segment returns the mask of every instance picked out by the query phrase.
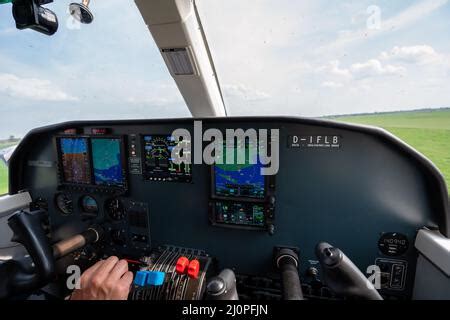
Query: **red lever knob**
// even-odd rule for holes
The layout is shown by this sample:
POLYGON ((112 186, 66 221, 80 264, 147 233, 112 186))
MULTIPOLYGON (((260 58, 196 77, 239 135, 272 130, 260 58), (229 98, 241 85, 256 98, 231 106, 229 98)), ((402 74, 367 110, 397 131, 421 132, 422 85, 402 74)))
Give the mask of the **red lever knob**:
POLYGON ((194 259, 189 263, 188 270, 188 276, 192 278, 198 278, 198 277, 200 270, 200 264, 198 260, 194 259))
POLYGON ((186 273, 186 271, 188 267, 189 263, 189 259, 183 256, 179 258, 176 263, 176 271, 178 274, 182 274, 186 273))

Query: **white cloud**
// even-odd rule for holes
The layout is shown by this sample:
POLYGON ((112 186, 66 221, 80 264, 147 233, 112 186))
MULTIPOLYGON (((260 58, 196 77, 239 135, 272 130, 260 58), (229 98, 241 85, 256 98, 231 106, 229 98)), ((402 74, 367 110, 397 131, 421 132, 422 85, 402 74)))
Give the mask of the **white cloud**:
POLYGON ((163 97, 134 96, 126 98, 126 102, 134 104, 146 104, 154 106, 164 106, 170 104, 174 102, 172 99, 170 99, 163 97))
POLYGON ((52 102, 73 101, 77 101, 78 99, 70 95, 47 80, 34 78, 21 78, 15 75, 6 73, 0 73, 0 92, 1 92, 14 97, 23 98, 36 101, 48 101, 52 102))
POLYGON ((393 28, 398 29, 403 28, 410 25, 420 19, 447 4, 449 0, 424 0, 419 3, 411 6, 402 12, 395 16, 382 22, 382 28, 384 32, 393 28))
MULTIPOLYGON (((118 94, 116 99, 121 100, 125 100, 125 102, 137 105, 147 105, 157 107, 162 107, 182 102, 182 98, 181 95, 176 87, 175 83, 155 82, 137 81, 131 84, 133 85, 125 89, 127 90, 121 90, 118 94), (123 96, 124 94, 128 94, 128 96, 123 96)), ((120 83, 117 83, 117 87, 124 86, 120 83)))
POLYGON ((319 67, 317 70, 319 72, 327 73, 334 76, 349 78, 351 77, 351 74, 349 70, 344 68, 340 68, 340 61, 336 60, 332 60, 334 61, 330 61, 327 65, 319 67))
MULTIPOLYGON (((406 69, 401 66, 397 66, 390 64, 382 64, 378 59, 371 59, 365 62, 360 62, 352 64, 347 68, 340 67, 340 62, 336 60, 330 62, 326 65, 318 68, 317 71, 327 76, 331 76, 336 78, 340 78, 340 81, 375 77, 382 76, 400 76, 406 74, 406 69)), ((330 87, 339 82, 325 81, 321 85, 330 87)))
POLYGON ((251 101, 261 100, 269 98, 270 96, 268 93, 248 87, 242 84, 226 84, 228 85, 223 85, 222 88, 226 95, 235 98, 251 101))
POLYGON ((366 62, 360 63, 356 63, 351 65, 350 70, 352 75, 357 78, 365 78, 379 76, 395 75, 400 76, 405 74, 406 70, 404 67, 391 65, 383 65, 379 60, 375 59, 371 59, 366 62))
POLYGON ((343 84, 339 82, 329 81, 326 81, 322 82, 321 86, 323 87, 335 89, 333 88, 339 88, 343 87, 343 84))
POLYGON ((449 58, 444 55, 437 53, 434 48, 428 45, 417 45, 413 46, 396 46, 389 51, 385 51, 380 54, 380 58, 386 60, 393 60, 408 63, 419 64, 421 65, 426 64, 449 65, 449 58))

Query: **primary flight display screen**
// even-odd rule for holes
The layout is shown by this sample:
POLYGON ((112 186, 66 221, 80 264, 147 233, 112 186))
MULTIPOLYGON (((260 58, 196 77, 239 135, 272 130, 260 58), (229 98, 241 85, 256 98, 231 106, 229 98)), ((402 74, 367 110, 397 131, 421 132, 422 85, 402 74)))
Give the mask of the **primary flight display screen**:
POLYGON ((122 143, 121 139, 117 138, 91 138, 92 159, 94 176, 94 184, 102 186, 116 186, 120 187, 124 186, 125 180, 123 168, 123 158, 121 145, 122 143))
POLYGON ((59 140, 62 168, 63 182, 77 184, 91 184, 91 168, 90 164, 88 140, 87 138, 62 138, 59 140))
MULTIPOLYGON (((226 164, 226 159, 224 160, 224 164, 215 164, 213 168, 214 187, 214 196, 225 197, 250 198, 263 199, 266 193, 266 187, 265 176, 261 175, 262 165, 257 158, 256 161, 249 161, 248 148, 245 149, 246 155, 244 163, 240 164, 226 164)), ((234 149, 235 157, 235 162, 237 162, 237 148, 234 149)))
POLYGON ((142 137, 143 145, 143 175, 146 180, 159 181, 191 182, 192 176, 191 164, 175 164, 171 156, 173 148, 178 144, 173 137, 169 135, 145 135, 142 137))

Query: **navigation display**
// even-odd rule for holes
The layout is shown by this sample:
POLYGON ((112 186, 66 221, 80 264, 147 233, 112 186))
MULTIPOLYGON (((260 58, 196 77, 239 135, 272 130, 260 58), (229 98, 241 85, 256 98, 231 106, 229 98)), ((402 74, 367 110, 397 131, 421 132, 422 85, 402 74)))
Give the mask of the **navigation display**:
MULTIPOLYGON (((241 164, 215 164, 213 168, 214 173, 214 191, 216 196, 223 197, 231 197, 254 198, 261 199, 265 197, 266 184, 265 183, 265 176, 261 175, 262 164, 257 160, 255 164, 250 163, 249 156, 246 156, 245 163, 241 164)), ((234 149, 235 159, 236 161, 237 148, 234 149)), ((248 155, 248 148, 246 148, 246 155, 248 155)))
POLYGON ((265 221, 264 206, 260 204, 245 203, 237 202, 226 203, 222 202, 215 202, 215 223, 220 224, 230 224, 248 226, 261 227, 265 227, 265 221))
POLYGON ((89 155, 88 142, 87 138, 61 138, 59 142, 60 146, 61 159, 62 163, 63 182, 67 183, 82 184, 91 184, 91 171, 89 155))
POLYGON ((91 140, 93 169, 94 173, 94 182, 96 185, 109 186, 124 186, 125 180, 123 169, 123 157, 121 149, 121 139, 117 138, 92 138, 91 140))
POLYGON ((159 181, 167 181, 190 182, 192 179, 192 164, 183 164, 185 163, 177 164, 173 163, 171 155, 173 149, 177 144, 173 136, 167 135, 145 135, 143 138, 143 153, 144 157, 143 162, 143 175, 146 180, 159 181))

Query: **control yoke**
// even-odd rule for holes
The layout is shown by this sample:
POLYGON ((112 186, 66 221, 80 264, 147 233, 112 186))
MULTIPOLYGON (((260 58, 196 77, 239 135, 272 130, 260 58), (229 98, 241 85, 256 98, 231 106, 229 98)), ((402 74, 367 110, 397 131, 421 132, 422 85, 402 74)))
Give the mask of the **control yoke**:
POLYGON ((43 228, 41 224, 42 219, 46 212, 42 210, 35 211, 20 211, 11 216, 8 220, 8 224, 13 231, 14 235, 11 241, 20 243, 24 246, 31 258, 34 267, 32 268, 29 260, 18 261, 16 260, 9 260, 0 265, 0 300, 14 295, 28 293, 41 287, 52 281, 55 276, 55 260, 64 256, 88 244, 97 242, 101 237, 103 233, 101 228, 90 228, 83 232, 67 239, 61 241, 51 246, 43 228))
POLYGON ((31 212, 29 211, 20 211, 8 219, 8 224, 14 233, 12 241, 20 243, 26 248, 34 264, 34 268, 29 268, 29 262, 22 262, 14 260, 10 260, 0 265, 0 299, 8 297, 12 295, 28 292, 41 286, 49 282, 54 277, 55 271, 55 265, 52 248, 44 231, 41 225, 42 216, 45 212, 41 210, 31 212))

